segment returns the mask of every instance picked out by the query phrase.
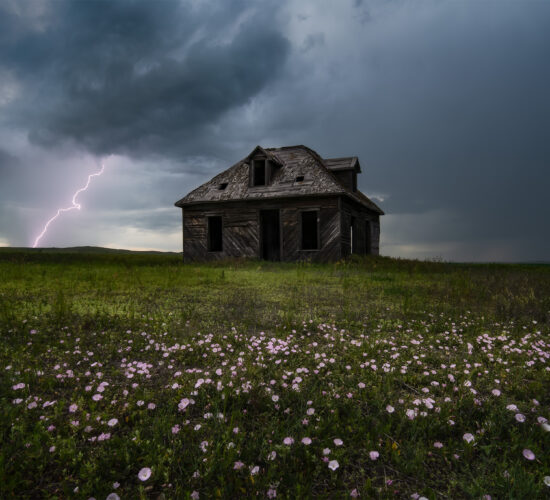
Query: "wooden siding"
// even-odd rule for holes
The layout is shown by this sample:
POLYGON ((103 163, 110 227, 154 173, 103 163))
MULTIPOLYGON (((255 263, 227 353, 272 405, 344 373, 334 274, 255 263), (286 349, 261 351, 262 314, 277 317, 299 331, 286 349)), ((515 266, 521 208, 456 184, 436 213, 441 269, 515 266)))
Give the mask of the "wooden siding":
POLYGON ((309 260, 322 261, 339 259, 341 250, 340 237, 340 218, 338 208, 338 197, 318 198, 314 196, 298 199, 288 199, 242 202, 217 203, 183 208, 183 221, 184 257, 185 261, 208 260, 216 260, 229 257, 260 257, 260 231, 259 214, 260 210, 278 209, 280 214, 282 249, 281 261, 309 260), (319 250, 301 250, 301 212, 305 210, 318 210, 320 246, 319 250), (207 216, 221 215, 223 230, 223 250, 219 252, 207 252, 207 216))
POLYGON ((379 215, 356 203, 351 202, 346 199, 342 199, 341 212, 340 211, 341 223, 341 253, 342 257, 350 256, 352 249, 350 234, 351 235, 350 227, 351 229, 352 216, 355 220, 355 224, 354 229, 356 233, 354 239, 357 247, 353 249, 353 253, 365 255, 368 249, 370 254, 379 255, 379 244, 380 230, 379 215), (367 220, 370 224, 370 246, 366 240, 366 224, 367 220))

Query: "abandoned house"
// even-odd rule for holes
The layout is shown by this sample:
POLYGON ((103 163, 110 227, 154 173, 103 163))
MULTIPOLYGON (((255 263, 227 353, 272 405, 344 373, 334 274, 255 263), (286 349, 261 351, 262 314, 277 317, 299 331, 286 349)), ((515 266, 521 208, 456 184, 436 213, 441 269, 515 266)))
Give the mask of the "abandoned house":
POLYGON ((268 148, 257 147, 246 157, 189 193, 174 204, 182 209, 183 231, 183 254, 186 261, 222 259, 228 257, 254 257, 269 260, 293 261, 300 260, 326 261, 339 259, 352 254, 379 254, 380 219, 384 211, 357 189, 357 175, 362 171, 357 157, 323 159, 314 151, 300 144, 299 146, 268 148))

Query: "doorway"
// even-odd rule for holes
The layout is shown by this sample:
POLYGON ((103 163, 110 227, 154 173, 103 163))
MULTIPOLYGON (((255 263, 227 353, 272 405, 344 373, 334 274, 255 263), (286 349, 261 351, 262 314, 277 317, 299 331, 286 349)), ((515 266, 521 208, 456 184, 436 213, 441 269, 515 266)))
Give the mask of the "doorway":
POLYGON ((275 209, 276 210, 260 210, 260 235, 261 239, 260 246, 261 246, 260 251, 261 258, 265 260, 278 261, 281 259, 280 241, 280 223, 279 210, 275 209))

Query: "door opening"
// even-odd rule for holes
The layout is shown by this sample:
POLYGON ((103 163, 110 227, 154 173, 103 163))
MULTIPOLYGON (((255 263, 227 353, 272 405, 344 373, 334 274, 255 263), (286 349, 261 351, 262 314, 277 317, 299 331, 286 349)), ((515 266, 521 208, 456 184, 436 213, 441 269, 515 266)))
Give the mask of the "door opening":
POLYGON ((261 258, 267 260, 278 261, 281 259, 280 242, 280 225, 279 210, 260 210, 260 223, 261 245, 260 252, 261 258))

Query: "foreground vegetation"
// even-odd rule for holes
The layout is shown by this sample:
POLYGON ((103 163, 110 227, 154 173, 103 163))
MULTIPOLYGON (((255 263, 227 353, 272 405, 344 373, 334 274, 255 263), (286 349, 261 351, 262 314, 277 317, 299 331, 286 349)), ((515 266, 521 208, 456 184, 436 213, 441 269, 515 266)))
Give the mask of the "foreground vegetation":
POLYGON ((4 251, 0 255, 0 498, 232 498, 241 497, 482 498, 542 498, 550 495, 550 265, 467 265, 371 258, 321 265, 233 261, 214 265, 182 265, 177 255, 137 255, 4 251))

